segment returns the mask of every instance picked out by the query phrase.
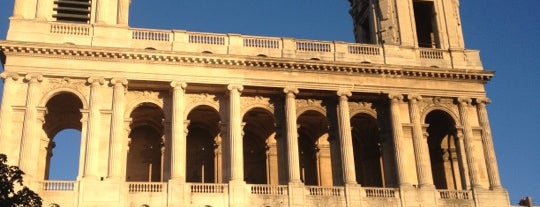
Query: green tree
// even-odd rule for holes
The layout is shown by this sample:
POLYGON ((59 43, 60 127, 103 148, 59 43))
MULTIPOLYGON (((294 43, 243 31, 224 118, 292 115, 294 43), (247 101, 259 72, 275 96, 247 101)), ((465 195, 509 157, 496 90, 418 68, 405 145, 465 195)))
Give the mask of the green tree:
POLYGON ((4 154, 0 154, 0 207, 42 207, 42 200, 39 195, 23 185, 23 178, 24 172, 16 166, 11 166, 7 165, 7 156, 4 154), (16 188, 21 190, 15 191, 16 188))

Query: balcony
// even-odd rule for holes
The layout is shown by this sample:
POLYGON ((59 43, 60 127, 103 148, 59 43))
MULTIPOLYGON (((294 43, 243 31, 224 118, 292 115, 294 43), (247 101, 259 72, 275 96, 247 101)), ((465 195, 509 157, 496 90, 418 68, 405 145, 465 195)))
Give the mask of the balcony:
POLYGON ((295 59, 300 60, 334 62, 342 62, 358 64, 383 64, 418 67, 442 68, 447 69, 468 69, 479 70, 483 69, 479 56, 479 52, 474 50, 445 50, 425 48, 409 48, 391 45, 358 44, 335 41, 302 40, 293 38, 254 36, 235 34, 227 34, 192 32, 181 30, 161 30, 119 27, 108 27, 97 25, 59 23, 55 22, 27 22, 23 20, 13 20, 8 36, 8 40, 65 44, 106 47, 128 48, 159 52, 183 52, 241 56, 246 56, 295 59))

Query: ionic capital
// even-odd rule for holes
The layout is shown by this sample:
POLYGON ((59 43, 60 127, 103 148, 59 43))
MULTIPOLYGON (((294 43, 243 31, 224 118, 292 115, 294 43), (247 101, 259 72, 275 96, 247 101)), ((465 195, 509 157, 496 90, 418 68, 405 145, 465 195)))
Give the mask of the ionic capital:
POLYGON ((422 100, 422 96, 421 96, 417 94, 411 94, 407 95, 407 97, 409 100, 410 101, 417 102, 422 100))
POLYGON ((299 93, 299 92, 298 88, 297 88, 293 86, 288 86, 283 89, 283 90, 285 94, 290 95, 295 95, 299 93))
POLYGON ((119 85, 126 86, 127 86, 128 82, 129 81, 125 78, 112 78, 110 81, 111 84, 115 86, 121 86, 119 85))
POLYGON ((24 80, 26 80, 31 83, 40 82, 43 80, 43 75, 38 73, 28 73, 30 74, 25 75, 24 80))
POLYGON ((472 103, 472 99, 471 98, 463 97, 458 97, 457 100, 458 103, 462 105, 470 105, 472 103))
POLYGON ((237 90, 238 92, 242 92, 244 88, 242 85, 236 84, 229 84, 227 87, 228 90, 230 91, 237 90))
POLYGON ((344 97, 344 98, 352 96, 352 92, 350 90, 344 89, 340 89, 337 91, 337 95, 340 97, 344 97))
POLYGON ((476 103, 481 104, 485 104, 483 105, 491 103, 491 100, 489 98, 485 97, 480 97, 482 98, 476 98, 476 103))
POLYGON ((20 78, 19 74, 12 72, 2 72, 0 75, 0 77, 6 80, 11 79, 15 81, 16 81, 20 78))
POLYGON ((87 80, 87 82, 91 84, 92 85, 104 85, 105 83, 105 79, 102 77, 89 77, 87 80))
POLYGON ((388 96, 389 99, 393 101, 400 101, 404 99, 402 98, 404 98, 402 94, 397 94, 389 93, 388 96))
POLYGON ((187 87, 187 83, 186 82, 176 81, 172 81, 170 84, 171 87, 177 89, 175 88, 185 89, 187 87))

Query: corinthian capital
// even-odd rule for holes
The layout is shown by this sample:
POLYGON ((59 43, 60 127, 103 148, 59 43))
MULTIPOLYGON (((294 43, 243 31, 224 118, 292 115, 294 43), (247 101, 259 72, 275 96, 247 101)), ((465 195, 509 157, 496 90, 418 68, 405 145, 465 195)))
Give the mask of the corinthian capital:
POLYGON ((7 79, 11 79, 15 81, 19 79, 20 78, 19 74, 12 72, 2 72, 0 75, 0 77, 7 80, 7 79))

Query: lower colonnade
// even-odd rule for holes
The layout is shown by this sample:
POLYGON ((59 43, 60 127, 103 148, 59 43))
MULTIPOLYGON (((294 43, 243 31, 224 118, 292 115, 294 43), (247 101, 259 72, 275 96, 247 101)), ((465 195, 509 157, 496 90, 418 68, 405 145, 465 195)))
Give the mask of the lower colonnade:
MULTIPOLYGON (((2 76, 5 80, 3 105, 10 104, 9 94, 24 90, 27 97, 24 107, 2 107, 0 125, 3 131, 21 125, 21 149, 2 149, 16 158, 31 183, 48 200, 56 200, 69 206, 90 194, 110 192, 110 202, 128 206, 148 205, 153 206, 319 206, 323 205, 342 206, 372 205, 405 206, 410 198, 417 197, 419 202, 437 205, 456 203, 474 206, 476 192, 501 189, 485 107, 489 100, 484 97, 441 97, 428 94, 382 93, 340 88, 331 91, 297 87, 293 85, 278 87, 264 87, 239 84, 219 85, 179 82, 151 82, 113 78, 93 77, 82 79, 47 77, 33 72, 19 79, 19 74, 3 72, 2 76), (59 131, 69 128, 82 131, 77 181, 49 181, 50 162, 53 157, 54 138, 59 131), (18 115, 24 115, 22 120, 9 122, 18 115), (73 201, 62 197, 80 197, 73 201), (38 160, 35 166, 31 161, 38 160)), ((2 133, 1 139, 8 140, 7 133, 2 133)))

